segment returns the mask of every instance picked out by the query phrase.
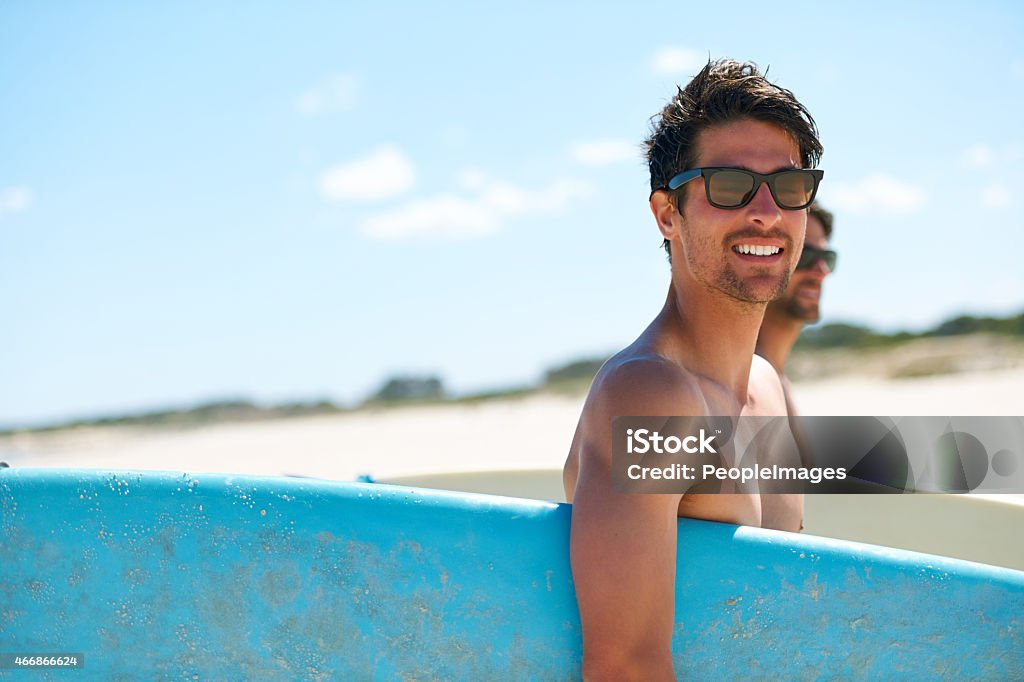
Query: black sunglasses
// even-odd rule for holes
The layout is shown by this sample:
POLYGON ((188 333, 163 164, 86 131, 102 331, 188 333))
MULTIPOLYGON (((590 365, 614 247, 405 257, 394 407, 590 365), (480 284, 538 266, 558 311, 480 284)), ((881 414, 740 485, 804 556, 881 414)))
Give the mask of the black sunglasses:
POLYGON ((837 251, 826 249, 819 249, 805 244, 802 252, 796 266, 796 270, 807 270, 813 267, 819 259, 824 261, 830 272, 834 272, 836 268, 837 258, 837 251))
POLYGON ((707 200, 712 206, 722 209, 737 209, 747 205, 756 194, 762 183, 767 183, 773 198, 778 207, 787 210, 795 210, 807 208, 813 201, 824 172, 819 169, 789 169, 763 175, 746 169, 709 167, 688 169, 672 177, 665 189, 672 191, 698 177, 704 177, 707 200))

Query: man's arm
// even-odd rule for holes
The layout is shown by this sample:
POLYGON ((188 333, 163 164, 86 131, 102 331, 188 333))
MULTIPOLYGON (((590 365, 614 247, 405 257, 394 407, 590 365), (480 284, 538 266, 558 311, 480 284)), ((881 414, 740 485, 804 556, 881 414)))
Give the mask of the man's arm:
POLYGON ((583 671, 585 679, 644 680, 674 679, 670 643, 674 624, 674 597, 678 508, 682 494, 623 494, 612 491, 611 419, 616 416, 670 416, 703 407, 690 383, 667 370, 664 362, 641 360, 622 365, 600 378, 580 420, 579 470, 573 500, 571 535, 571 560, 583 631, 583 671))

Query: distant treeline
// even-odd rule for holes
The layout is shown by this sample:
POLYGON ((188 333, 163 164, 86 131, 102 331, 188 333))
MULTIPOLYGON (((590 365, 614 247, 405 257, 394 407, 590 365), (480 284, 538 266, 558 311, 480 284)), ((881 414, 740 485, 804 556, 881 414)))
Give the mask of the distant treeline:
MULTIPOLYGON (((915 333, 904 331, 885 333, 876 331, 864 326, 845 323, 836 323, 804 328, 795 348, 799 350, 838 348, 869 348, 894 345, 920 338, 930 338, 985 333, 1024 337, 1024 312, 1007 318, 981 317, 962 315, 945 321, 931 329, 915 333)), ((578 360, 545 371, 542 387, 549 387, 584 380, 590 382, 607 357, 578 360)))
POLYGON ((877 332, 867 327, 842 323, 829 324, 818 327, 809 327, 804 330, 795 346, 796 350, 803 349, 874 347, 892 345, 920 338, 946 337, 976 333, 990 333, 1024 337, 1024 311, 1018 315, 1006 318, 982 317, 963 315, 943 322, 934 328, 918 333, 913 333, 904 331, 888 334, 877 332))
MULTIPOLYGON (((286 417, 331 414, 365 408, 449 402, 473 402, 528 395, 539 391, 578 392, 586 388, 608 356, 573 360, 546 370, 541 380, 533 384, 457 396, 446 390, 442 378, 432 375, 400 375, 389 378, 373 393, 356 405, 344 406, 325 399, 306 402, 295 402, 271 406, 261 406, 244 399, 213 401, 191 408, 148 411, 144 413, 73 421, 31 430, 43 431, 76 426, 183 426, 228 421, 242 421, 286 417)), ((840 323, 805 328, 796 346, 797 350, 840 348, 874 348, 894 345, 919 338, 944 337, 977 333, 988 333, 1024 337, 1024 312, 1007 318, 981 317, 962 315, 943 322, 934 328, 916 333, 903 331, 889 334, 878 332, 864 326, 840 323)), ((7 429, 0 433, 10 433, 17 429, 7 429)))

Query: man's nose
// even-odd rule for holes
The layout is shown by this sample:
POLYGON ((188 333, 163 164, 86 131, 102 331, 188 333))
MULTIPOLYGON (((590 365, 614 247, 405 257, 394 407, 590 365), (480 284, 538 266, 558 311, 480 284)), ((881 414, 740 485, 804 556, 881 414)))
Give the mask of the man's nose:
POLYGON ((748 206, 754 217, 759 219, 768 224, 773 224, 781 218, 781 210, 776 203, 769 187, 766 182, 760 185, 748 206))

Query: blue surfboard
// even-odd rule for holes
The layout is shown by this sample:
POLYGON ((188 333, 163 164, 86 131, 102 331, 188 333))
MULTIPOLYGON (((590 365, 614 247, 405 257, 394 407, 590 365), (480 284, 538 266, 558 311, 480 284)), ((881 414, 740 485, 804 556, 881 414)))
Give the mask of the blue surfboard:
MULTIPOLYGON (((81 654, 84 679, 353 679, 558 680, 579 678, 581 635, 568 554, 569 505, 365 483, 205 474, 9 468, 0 472, 0 652, 81 654)), ((679 528, 674 652, 677 673, 690 679, 784 677, 862 679, 921 677, 996 679, 1024 679, 1024 572, 848 542, 684 519, 679 528)), ((50 679, 71 679, 64 672, 49 670, 50 679)))

